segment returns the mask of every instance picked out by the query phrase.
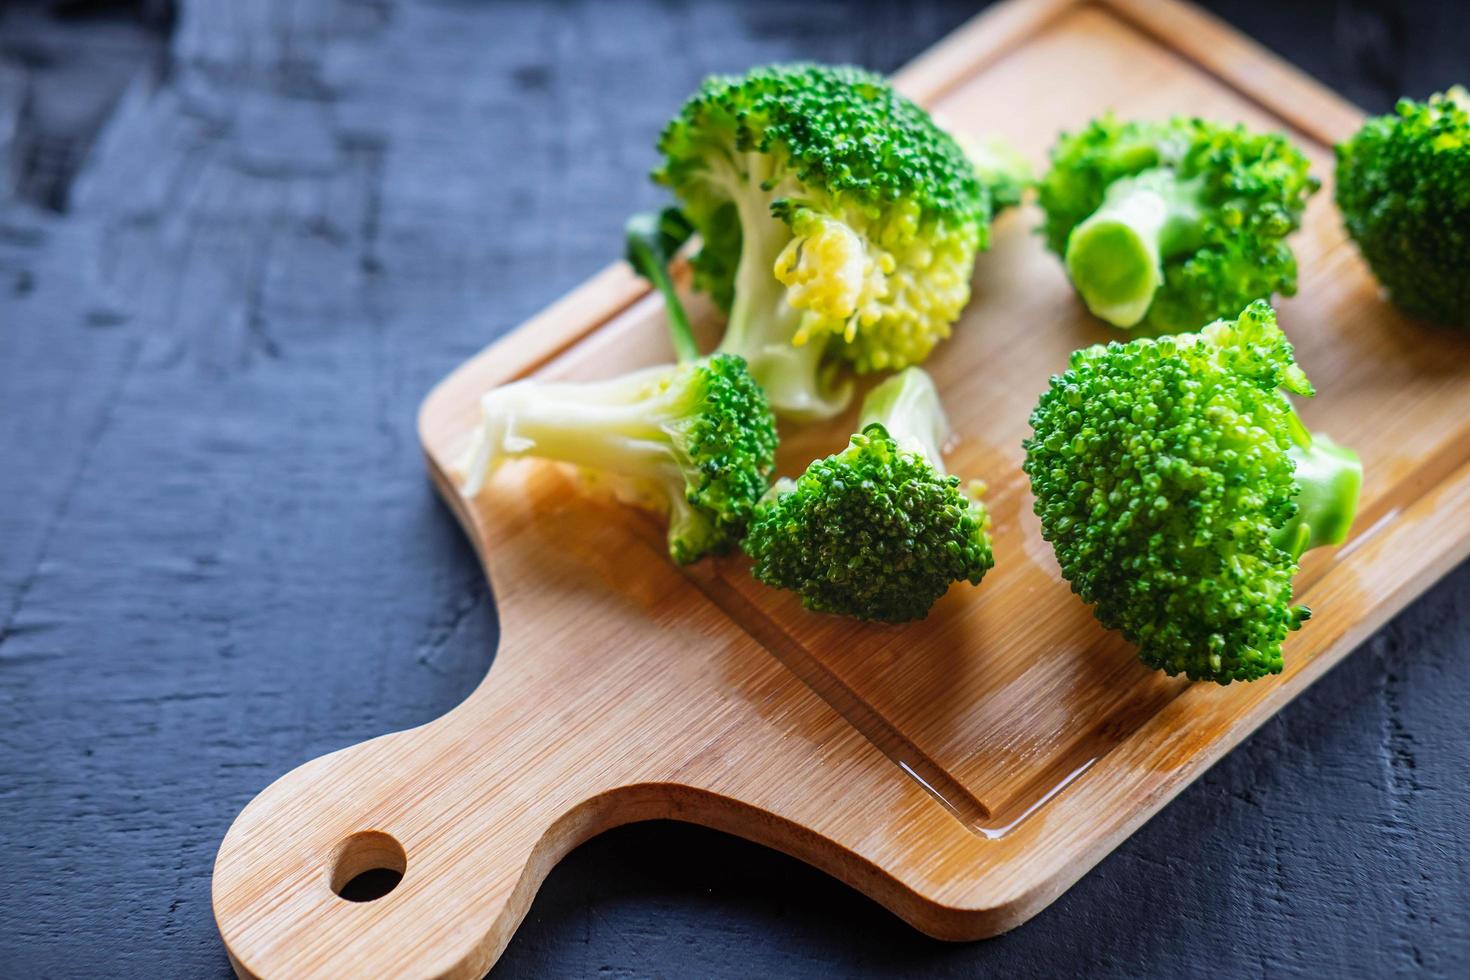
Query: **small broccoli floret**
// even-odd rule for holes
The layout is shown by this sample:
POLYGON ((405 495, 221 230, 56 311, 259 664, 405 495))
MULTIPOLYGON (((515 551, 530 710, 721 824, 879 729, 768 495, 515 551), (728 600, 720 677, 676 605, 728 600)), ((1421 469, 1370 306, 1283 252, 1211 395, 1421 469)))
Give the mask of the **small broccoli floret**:
POLYGON ((978 584, 993 562, 985 507, 961 487, 959 478, 945 474, 939 450, 948 426, 933 382, 920 368, 909 368, 873 389, 864 403, 859 431, 842 452, 813 462, 798 479, 780 481, 759 505, 744 547, 755 562, 753 573, 763 583, 797 592, 808 609, 894 623, 920 619, 955 580, 978 584))
POLYGON ((1345 541, 1362 481, 1357 455, 1305 430, 1286 393, 1309 396, 1314 393, 1269 305, 1258 300, 1233 322, 1219 321, 1196 333, 1098 346, 1073 353, 1068 372, 1054 377, 1029 419, 1034 433, 1023 446, 1043 536, 1052 543, 1063 574, 1105 627, 1119 630, 1137 646, 1144 664, 1197 680, 1251 680, 1282 670, 1282 642, 1310 613, 1291 602, 1292 580, 1304 549, 1345 541))
POLYGON ((468 474, 461 491, 472 498, 500 463, 512 458, 535 457, 569 463, 614 479, 622 495, 669 517, 668 545, 671 557, 682 565, 710 553, 723 553, 742 538, 755 503, 767 489, 776 443, 774 424, 766 400, 738 357, 719 354, 689 363, 654 367, 610 380, 585 383, 524 380, 491 390, 482 399, 483 422, 461 468, 468 474))
POLYGON ((569 463, 610 479, 622 496, 669 517, 668 544, 671 557, 681 565, 731 548, 744 534, 755 505, 767 489, 777 441, 775 422, 764 394, 738 356, 721 353, 701 359, 667 273, 667 261, 690 233, 677 212, 637 216, 629 222, 627 258, 668 298, 668 325, 680 364, 653 367, 609 380, 583 383, 524 380, 491 390, 482 399, 482 422, 459 468, 466 474, 460 492, 473 498, 500 464, 511 458, 536 457, 569 463))
POLYGON ((1034 185, 1034 174, 1028 161, 1010 144, 998 139, 982 141, 957 137, 974 168, 978 179, 989 192, 994 217, 1005 209, 1019 204, 1026 189, 1034 185))
POLYGON ((1470 93, 1458 86, 1423 103, 1402 99, 1392 114, 1370 119, 1357 134, 1337 147, 1336 200, 1348 232, 1394 302, 1413 315, 1452 326, 1470 327, 1470 93))
POLYGON ((1253 300, 1295 293, 1297 266, 1285 237, 1298 228, 1306 202, 1320 183, 1308 174, 1308 161, 1285 137, 1181 117, 1164 122, 1121 122, 1108 114, 1076 134, 1064 134, 1052 152, 1052 167, 1038 186, 1039 201, 1046 214, 1045 233, 1050 249, 1064 258, 1069 277, 1090 310, 1106 322, 1122 328, 1144 327, 1155 334, 1193 329, 1205 322, 1233 314, 1253 300))
POLYGON ((665 159, 653 179, 671 188, 703 243, 694 261, 695 283, 730 313, 721 351, 743 356, 779 414, 797 417, 827 417, 841 410, 851 393, 839 370, 845 361, 861 372, 896 369, 922 360, 945 335, 967 301, 975 254, 985 243, 991 211, 990 196, 963 151, 922 109, 894 91, 883 77, 854 68, 799 64, 754 69, 745 75, 709 78, 663 131, 658 146, 665 159))

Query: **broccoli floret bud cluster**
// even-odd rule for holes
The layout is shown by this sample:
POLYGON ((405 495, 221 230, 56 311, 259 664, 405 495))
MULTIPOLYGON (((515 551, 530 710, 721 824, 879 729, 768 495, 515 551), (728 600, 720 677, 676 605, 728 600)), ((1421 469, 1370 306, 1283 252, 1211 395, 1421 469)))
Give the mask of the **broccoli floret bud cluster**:
POLYGON ((1024 468, 1030 478, 1044 537, 1052 543, 1063 574, 1105 627, 1118 629, 1137 646, 1144 664, 1197 680, 1250 680, 1282 670, 1282 642, 1310 613, 1292 602, 1292 582, 1303 547, 1342 541, 1355 506, 1362 473, 1354 455, 1306 432, 1286 393, 1309 396, 1313 391, 1269 305, 1257 301, 1232 322, 1216 322, 1196 334, 1110 343, 1076 352, 1066 373, 1054 377, 1032 414, 1024 468))
POLYGON ((1091 311, 1112 325, 1158 333, 1197 329, 1200 324, 1236 313, 1252 300, 1295 293, 1297 266, 1286 237, 1298 228, 1307 200, 1320 184, 1308 171, 1308 161, 1285 137, 1192 118, 1176 118, 1163 122, 1119 120, 1108 114, 1076 134, 1063 134, 1053 151, 1051 168, 1038 185, 1038 199, 1047 216, 1043 231, 1049 248, 1064 258, 1071 279, 1091 311))
POLYGON ((734 355, 715 354, 692 367, 688 394, 690 410, 676 413, 662 426, 683 460, 684 501, 716 528, 716 543, 702 551, 686 548, 683 556, 676 552, 674 560, 686 563, 705 551, 726 552, 742 539, 755 505, 768 489, 777 441, 774 423, 764 392, 751 378, 742 360, 734 355))
POLYGON ((920 369, 911 368, 874 389, 864 407, 865 423, 843 451, 812 463, 795 481, 780 481, 758 508, 744 547, 755 562, 752 573, 763 583, 798 593, 807 609, 893 623, 922 618, 956 580, 978 585, 993 563, 986 509, 956 476, 945 474, 938 452, 945 422, 932 383, 920 369))
POLYGON ((1395 303, 1413 315, 1452 326, 1470 327, 1470 93, 1458 86, 1425 102, 1401 99, 1393 113, 1370 119, 1357 134, 1337 147, 1336 199, 1348 232, 1395 303))

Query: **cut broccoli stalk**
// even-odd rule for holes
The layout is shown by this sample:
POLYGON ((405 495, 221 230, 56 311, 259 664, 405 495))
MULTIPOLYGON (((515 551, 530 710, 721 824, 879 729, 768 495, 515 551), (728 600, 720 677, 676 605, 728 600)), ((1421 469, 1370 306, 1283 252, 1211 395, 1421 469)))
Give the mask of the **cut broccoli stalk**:
POLYGON ((464 492, 471 497, 503 461, 526 456, 563 462, 630 481, 618 488, 641 504, 669 513, 669 542, 676 559, 704 551, 715 536, 715 524, 686 501, 686 481, 678 451, 670 436, 686 425, 701 396, 698 374, 684 370, 671 380, 668 366, 659 366, 609 380, 589 383, 518 382, 492 390, 481 401, 486 423, 473 453, 464 492))
POLYGON ((1163 121, 1122 121, 1105 114, 1077 133, 1063 134, 1051 154, 1052 167, 1037 184, 1037 199, 1047 219, 1044 227, 1048 248, 1061 256, 1082 301, 1105 322, 1151 335, 1195 331, 1202 323, 1233 316, 1255 299, 1295 293, 1298 266, 1287 239, 1300 225, 1306 202, 1319 186, 1304 155, 1285 136, 1185 116, 1163 121))
POLYGON ((1180 180, 1171 169, 1155 169, 1111 184, 1100 207, 1071 232, 1065 256, 1067 272, 1090 310, 1106 322, 1122 328, 1134 327, 1145 317, 1164 279, 1163 260, 1196 249, 1200 243, 1201 204, 1199 197, 1204 185, 1200 180, 1180 180))
POLYGON ((1295 559, 1307 551, 1320 546, 1337 546, 1345 541, 1356 511, 1362 480, 1362 463, 1357 453, 1320 434, 1308 434, 1298 421, 1299 435, 1294 432, 1295 443, 1288 453, 1295 462, 1295 478, 1300 489, 1295 499, 1298 511, 1276 534, 1275 543, 1295 559))
POLYGON ((936 388, 928 373, 918 369, 908 369, 892 376, 871 390, 863 403, 858 429, 863 432, 871 425, 880 424, 901 449, 923 456, 936 473, 942 475, 946 473, 942 458, 942 446, 948 434, 948 423, 936 388))

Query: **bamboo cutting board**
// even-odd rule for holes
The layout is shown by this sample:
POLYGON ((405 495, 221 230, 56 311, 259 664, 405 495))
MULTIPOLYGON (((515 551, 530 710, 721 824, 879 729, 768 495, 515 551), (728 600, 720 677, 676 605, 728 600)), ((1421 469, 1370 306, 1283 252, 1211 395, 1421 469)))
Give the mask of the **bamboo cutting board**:
MULTIPOLYGON (((1281 318, 1320 397, 1301 406, 1306 423, 1359 450, 1366 466, 1363 502, 1352 538, 1341 550, 1309 554, 1297 586, 1315 616, 1287 645, 1285 673, 1250 685, 1192 685, 1149 671, 1072 596, 1041 536, 1020 464, 1029 408, 1072 350, 1110 336, 1083 311, 1033 229, 1040 217, 1030 205, 1004 214, 977 266, 974 303, 929 363, 960 439, 949 469, 988 481, 998 564, 980 588, 955 587, 922 623, 893 628, 804 613, 792 597, 757 586, 740 557, 679 570, 666 561, 659 523, 633 510, 586 496, 560 467, 529 461, 507 466, 472 505, 458 498, 447 474, 476 421, 480 393, 525 374, 597 378, 669 359, 660 306, 624 266, 612 267, 453 373, 424 402, 419 427, 431 474, 477 548, 494 590, 504 641, 485 683, 441 720, 316 759, 275 782, 243 811, 220 846, 213 883, 214 914, 240 976, 480 976, 497 959, 554 862, 585 838, 620 823, 653 818, 692 820, 778 848, 831 872, 935 937, 970 940, 1007 930, 1039 911, 1217 759, 1470 552, 1470 339, 1416 325, 1387 307, 1340 229, 1327 186, 1313 201, 1295 245, 1302 269, 1300 297, 1280 303, 1281 318), (372 902, 339 898, 345 882, 372 868, 402 873, 399 884, 372 902)), ((1191 113, 1291 132, 1330 184, 1331 144, 1357 128, 1357 110, 1194 9, 1163 1, 1010 0, 971 22, 903 72, 898 83, 960 134, 1006 136, 1040 166, 1055 135, 1110 107, 1129 117, 1191 113)), ((854 415, 784 434, 780 469, 788 474, 846 443, 854 415)), ((719 327, 707 304, 690 304, 708 339, 719 327)))

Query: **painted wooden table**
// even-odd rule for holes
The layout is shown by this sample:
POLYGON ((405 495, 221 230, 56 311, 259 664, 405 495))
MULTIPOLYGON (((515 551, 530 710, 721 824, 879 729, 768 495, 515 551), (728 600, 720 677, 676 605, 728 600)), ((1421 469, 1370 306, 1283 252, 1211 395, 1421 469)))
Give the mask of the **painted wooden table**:
MULTIPOLYGON (((208 910, 212 853, 234 813, 268 780, 311 756, 440 715, 478 682, 495 647, 495 615, 471 553, 421 477, 411 426, 418 397, 451 366, 607 261, 625 213, 658 197, 640 178, 657 125, 703 72, 799 55, 895 68, 970 14, 964 6, 922 5, 905 13, 840 5, 556 8, 436 3, 185 3, 167 48, 133 18, 55 22, 23 6, 0 14, 0 139, 11 162, 0 207, 0 521, 0 819, 13 885, 0 900, 0 957, 35 974, 210 975, 228 970, 208 910)), ((1009 974, 1381 974, 1417 966, 1451 976, 1467 969, 1464 707, 1470 679, 1469 575, 1461 568, 1226 760, 1039 918, 1002 939, 969 946, 938 945, 805 866, 711 832, 667 824, 630 827, 589 843, 553 872, 497 975, 1009 974)), ((1219 11, 1369 108, 1450 82, 1466 21, 1452 6, 1234 4, 1219 11)))

